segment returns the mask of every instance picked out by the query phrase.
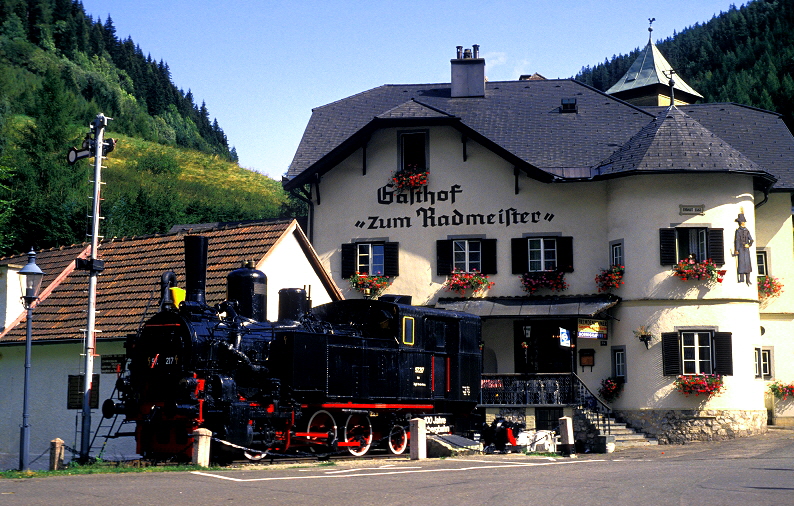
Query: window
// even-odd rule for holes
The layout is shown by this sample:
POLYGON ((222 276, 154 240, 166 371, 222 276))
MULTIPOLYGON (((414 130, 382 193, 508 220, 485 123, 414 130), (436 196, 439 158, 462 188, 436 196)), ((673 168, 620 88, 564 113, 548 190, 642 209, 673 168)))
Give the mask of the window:
POLYGON ((529 272, 542 271, 551 271, 556 270, 557 264, 557 259, 556 238, 530 238, 528 241, 529 272))
POLYGON ((515 238, 511 240, 512 266, 512 274, 522 274, 528 272, 550 271, 557 270, 564 272, 573 272, 573 256, 572 237, 557 237, 531 237, 515 238))
POLYGON ((624 346, 617 347, 613 347, 611 351, 612 353, 612 376, 621 379, 625 382, 626 378, 626 352, 624 346))
POLYGON ((769 275, 769 269, 768 262, 767 251, 761 250, 757 250, 757 267, 759 276, 765 276, 769 275))
POLYGON ((660 228, 660 264, 665 265, 673 265, 693 254, 696 261, 701 262, 709 258, 719 266, 724 265, 725 261, 723 229, 699 227, 660 228))
POLYGON ((400 140, 401 170, 418 171, 423 171, 427 170, 427 154, 426 150, 427 142, 427 132, 408 132, 406 133, 400 133, 400 140))
POLYGON ((710 330, 684 330, 679 332, 667 332, 662 334, 663 369, 665 375, 696 374, 714 374, 733 375, 732 356, 732 334, 728 332, 717 332, 710 330))
POLYGON ((578 109, 577 108, 577 98, 562 98, 561 103, 560 111, 566 113, 576 113, 578 109))
POLYGON ((442 275, 451 274, 455 268, 468 272, 476 270, 485 274, 496 274, 496 240, 480 238, 462 239, 437 240, 437 274, 442 275))
POLYGON ((682 348, 683 370, 683 374, 712 374, 712 359, 711 336, 711 332, 682 332, 682 348))
POLYGON ((610 243, 610 265, 625 265, 624 254, 624 248, 623 241, 614 241, 610 243))
POLYGON ((482 271, 482 243, 478 240, 453 240, 453 267, 464 272, 482 271))
POLYGON ((357 272, 372 275, 399 276, 399 242, 364 242, 341 244, 341 273, 343 278, 349 278, 357 272))
POLYGON ((362 243, 357 245, 357 271, 360 273, 366 273, 370 275, 383 275, 385 271, 384 266, 384 244, 379 244, 362 243))
POLYGON ((772 367, 772 348, 755 348, 755 374, 756 378, 761 378, 765 380, 769 380, 773 378, 772 367))
POLYGON ((414 325, 415 321, 413 317, 409 317, 405 316, 407 317, 403 317, 402 334, 402 341, 404 345, 413 346, 415 343, 415 333, 414 335, 415 326, 414 325))

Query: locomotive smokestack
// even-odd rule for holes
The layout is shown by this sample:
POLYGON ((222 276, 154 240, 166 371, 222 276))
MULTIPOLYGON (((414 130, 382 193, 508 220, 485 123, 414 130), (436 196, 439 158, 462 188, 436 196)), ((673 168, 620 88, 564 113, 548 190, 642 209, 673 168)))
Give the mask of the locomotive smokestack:
POLYGON ((206 272, 207 268, 208 248, 208 238, 204 236, 190 235, 184 237, 185 252, 186 294, 186 301, 205 304, 206 272))

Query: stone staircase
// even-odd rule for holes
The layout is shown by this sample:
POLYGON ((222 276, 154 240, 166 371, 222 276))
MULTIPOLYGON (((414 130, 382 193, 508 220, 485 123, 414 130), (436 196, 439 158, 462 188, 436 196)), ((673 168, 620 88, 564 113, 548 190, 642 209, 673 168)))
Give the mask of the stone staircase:
MULTIPOLYGON (((610 434, 615 437, 615 451, 622 449, 643 446, 657 445, 659 441, 654 438, 628 427, 626 423, 616 421, 610 415, 609 422, 610 434)), ((604 424, 599 422, 598 415, 586 409, 579 409, 576 415, 587 420, 592 427, 596 428, 601 435, 608 435, 606 430, 599 430, 598 427, 604 424)))

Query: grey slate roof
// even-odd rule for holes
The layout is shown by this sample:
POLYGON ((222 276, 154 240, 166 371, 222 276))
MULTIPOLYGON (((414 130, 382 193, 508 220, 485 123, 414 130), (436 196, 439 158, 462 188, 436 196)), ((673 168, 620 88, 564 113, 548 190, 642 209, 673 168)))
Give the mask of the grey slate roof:
POLYGON ((762 169, 754 162, 692 118, 675 107, 670 107, 661 113, 635 135, 623 146, 598 166, 594 168, 594 174, 605 175, 632 172, 691 171, 745 172, 763 175, 762 169))
MULTIPOLYGON (((363 145, 372 132, 380 127, 447 124, 459 129, 467 137, 476 140, 539 180, 546 181, 573 178, 590 178, 592 170, 612 155, 666 108, 634 106, 571 79, 487 82, 485 97, 451 98, 449 84, 384 85, 315 109, 287 174, 286 189, 294 188, 311 181, 311 175, 324 173, 363 145), (559 112, 562 98, 576 98, 576 113, 559 112)), ((730 103, 679 106, 680 110, 777 179, 775 190, 794 190, 794 139, 779 114, 730 103)))

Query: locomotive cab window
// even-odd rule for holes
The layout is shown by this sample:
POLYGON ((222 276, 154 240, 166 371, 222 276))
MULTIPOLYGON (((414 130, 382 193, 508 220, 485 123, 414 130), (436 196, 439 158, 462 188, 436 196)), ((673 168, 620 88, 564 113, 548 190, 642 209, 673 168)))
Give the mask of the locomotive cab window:
POLYGON ((412 317, 403 317, 402 334, 402 343, 409 346, 413 346, 415 342, 415 319, 412 317))

